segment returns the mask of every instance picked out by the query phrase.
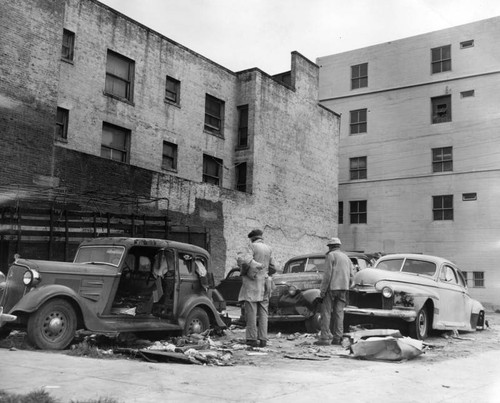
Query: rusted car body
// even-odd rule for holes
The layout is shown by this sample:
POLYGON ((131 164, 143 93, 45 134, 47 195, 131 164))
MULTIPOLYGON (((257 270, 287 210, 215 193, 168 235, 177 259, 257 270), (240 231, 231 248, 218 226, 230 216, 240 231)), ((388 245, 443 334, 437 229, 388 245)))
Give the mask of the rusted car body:
POLYGON ((344 310, 347 323, 352 324, 369 324, 377 326, 399 326, 403 332, 408 332, 411 337, 418 339, 425 339, 431 330, 444 330, 453 329, 467 331, 472 331, 485 326, 485 311, 481 303, 471 298, 468 292, 464 275, 456 265, 448 260, 435 256, 416 254, 392 254, 381 257, 372 268, 360 271, 355 276, 355 285, 349 292, 349 304, 344 310))
POLYGON ((4 335, 14 328, 25 329, 31 343, 42 349, 64 349, 70 344, 77 329, 85 329, 96 333, 113 334, 125 332, 156 332, 179 331, 186 333, 203 332, 211 326, 225 329, 225 323, 221 317, 225 309, 225 302, 222 297, 213 287, 213 277, 209 270, 210 257, 207 251, 194 245, 159 239, 129 238, 97 238, 81 242, 73 263, 23 259, 17 258, 9 269, 4 288, 0 293, 0 308, 10 321, 0 321, 0 332, 4 335))

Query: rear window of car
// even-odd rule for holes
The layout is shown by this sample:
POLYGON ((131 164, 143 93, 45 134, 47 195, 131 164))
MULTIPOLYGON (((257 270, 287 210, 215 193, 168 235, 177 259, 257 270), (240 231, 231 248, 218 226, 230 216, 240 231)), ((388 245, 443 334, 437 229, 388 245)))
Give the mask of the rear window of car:
POLYGON ((284 269, 284 273, 290 273, 313 272, 323 272, 325 264, 325 257, 319 257, 317 258, 304 258, 291 261, 287 263, 284 269))

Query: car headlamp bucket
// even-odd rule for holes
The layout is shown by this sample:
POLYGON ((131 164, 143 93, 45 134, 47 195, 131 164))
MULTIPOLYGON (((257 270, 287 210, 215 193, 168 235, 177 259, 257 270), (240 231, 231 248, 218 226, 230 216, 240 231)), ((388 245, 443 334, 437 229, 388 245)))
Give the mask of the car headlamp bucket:
POLYGON ((298 291, 296 287, 292 285, 293 286, 289 286, 288 290, 288 294, 292 296, 294 296, 297 292, 298 291))
POLYGON ((393 291, 390 287, 386 286, 382 288, 382 294, 384 298, 391 298, 393 295, 393 291))
POLYGON ((39 273, 35 270, 28 270, 24 273, 23 278, 23 283, 27 286, 32 286, 36 285, 40 281, 40 277, 39 273))

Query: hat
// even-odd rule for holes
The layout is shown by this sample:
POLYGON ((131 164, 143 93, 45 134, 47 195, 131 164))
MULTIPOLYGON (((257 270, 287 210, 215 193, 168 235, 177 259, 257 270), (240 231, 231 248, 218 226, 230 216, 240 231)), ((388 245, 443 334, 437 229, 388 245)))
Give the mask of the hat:
POLYGON ((262 237, 263 233, 263 231, 259 229, 254 229, 248 234, 248 238, 261 237, 262 237))
POLYGON ((341 245, 341 242, 339 238, 335 237, 329 239, 326 245, 328 246, 331 245, 341 245))

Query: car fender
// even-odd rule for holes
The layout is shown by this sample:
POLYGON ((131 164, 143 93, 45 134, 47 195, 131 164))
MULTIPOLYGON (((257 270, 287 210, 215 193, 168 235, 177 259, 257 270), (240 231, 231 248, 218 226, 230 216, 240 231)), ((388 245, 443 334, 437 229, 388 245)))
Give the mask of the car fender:
POLYGON ((38 309, 47 301, 55 297, 69 298, 75 301, 80 306, 79 297, 74 290, 64 285, 53 284, 33 289, 27 293, 12 307, 11 312, 17 312, 32 313, 38 309))
POLYGON ((192 310, 196 307, 202 308, 208 312, 210 319, 214 319, 217 326, 224 328, 226 328, 226 325, 222 319, 221 320, 220 314, 215 308, 213 303, 208 297, 204 296, 194 296, 185 301, 184 306, 178 317, 178 321, 180 326, 184 328, 187 317, 192 310))
POLYGON ((478 301, 473 299, 471 299, 472 304, 471 307, 471 314, 479 314, 480 312, 485 310, 483 305, 478 301))

